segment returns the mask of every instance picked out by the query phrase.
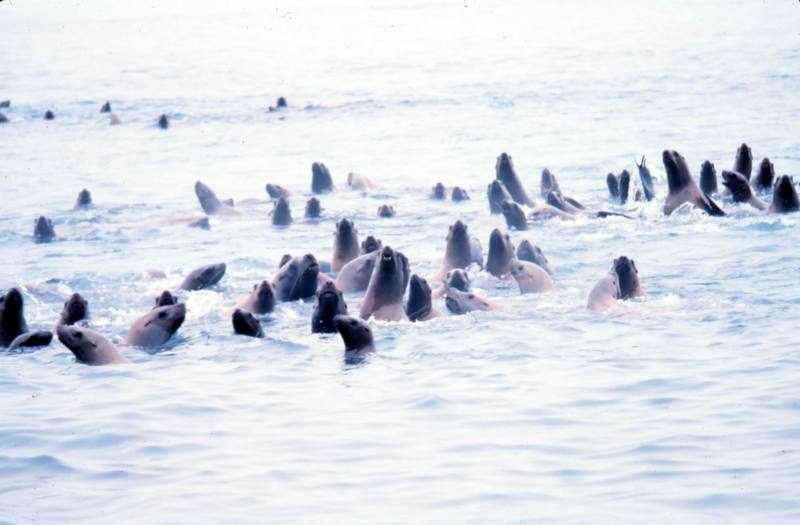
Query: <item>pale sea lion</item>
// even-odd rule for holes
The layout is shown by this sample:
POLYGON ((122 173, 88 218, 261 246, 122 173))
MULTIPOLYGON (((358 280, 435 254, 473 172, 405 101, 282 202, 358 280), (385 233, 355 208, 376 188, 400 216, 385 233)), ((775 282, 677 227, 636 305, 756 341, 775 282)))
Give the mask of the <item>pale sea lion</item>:
POLYGON ((514 247, 508 235, 503 233, 498 229, 493 229, 490 235, 489 249, 486 266, 486 270, 494 276, 501 278, 508 274, 510 262, 514 257, 514 247))
POLYGON ((468 193, 463 189, 455 185, 451 193, 451 200, 455 202, 459 202, 463 201, 470 200, 468 193))
POLYGON ((252 337, 260 338, 264 337, 263 329, 259 321, 251 312, 245 310, 237 309, 232 313, 232 324, 235 333, 252 337))
POLYGON ((78 293, 73 293, 64 304, 58 321, 56 325, 72 325, 89 317, 88 302, 78 293))
POLYGON ((383 204, 378 207, 377 212, 377 216, 384 218, 390 218, 395 216, 396 214, 394 207, 386 204, 383 204))
POLYGON ((664 207, 664 212, 667 216, 684 203, 688 202, 696 207, 705 211, 710 215, 717 216, 725 215, 721 208, 709 197, 701 192, 694 181, 683 157, 676 151, 664 150, 663 155, 663 160, 667 176, 669 191, 664 207))
POLYGON ((181 303, 173 305, 168 305, 155 308, 134 322, 129 330, 125 340, 128 345, 150 348, 161 346, 175 333, 185 320, 186 310, 185 304, 181 303))
POLYGON ((775 172, 773 163, 767 158, 763 158, 759 166, 759 170, 756 176, 752 178, 751 182, 754 188, 759 191, 764 191, 772 189, 775 178, 775 172))
POLYGON ((752 152, 749 146, 744 142, 737 150, 736 156, 733 168, 733 171, 740 173, 750 182, 752 171, 752 152))
POLYGON ((400 251, 394 251, 391 247, 387 246, 381 250, 360 309, 360 318, 367 319, 374 317, 379 320, 397 321, 407 319, 403 306, 403 299, 410 275, 407 258, 400 251))
POLYGON ((154 308, 159 308, 157 307, 179 304, 177 299, 169 290, 164 290, 159 297, 155 298, 155 304, 154 308))
POLYGON ((489 202, 490 212, 492 214, 502 214, 502 203, 507 200, 512 202, 512 198, 501 181, 495 180, 487 186, 487 197, 489 202))
POLYGON ((701 167, 700 184, 700 188, 702 192, 708 195, 718 193, 717 176, 714 164, 707 160, 703 162, 701 167))
POLYGON ((277 199, 283 197, 288 199, 290 195, 289 191, 283 187, 275 184, 267 183, 265 188, 268 195, 271 199, 277 199))
POLYGON ((463 292, 457 289, 448 289, 445 296, 445 305, 450 312, 460 315, 473 311, 490 311, 496 309, 495 305, 489 301, 483 298, 478 296, 472 292, 463 292))
POLYGON ((169 120, 166 114, 161 114, 158 119, 157 122, 157 126, 162 129, 168 129, 170 124, 169 120))
POLYGON ((335 282, 338 289, 345 293, 352 293, 364 291, 366 290, 375 267, 377 260, 380 255, 380 249, 368 253, 360 256, 349 262, 342 268, 337 277, 335 282))
POLYGON ((754 195, 749 182, 745 176, 740 173, 723 170, 721 174, 723 182, 722 183, 729 191, 735 202, 747 203, 762 211, 768 209, 767 204, 754 195))
POLYGON ((781 175, 777 180, 774 186, 772 203, 769 209, 774 212, 781 213, 794 212, 800 210, 800 200, 798 200, 798 195, 794 185, 792 177, 785 175, 781 175))
POLYGON ((28 331, 27 324, 24 317, 24 302, 22 294, 18 288, 12 288, 0 297, 0 347, 6 347, 12 343, 15 338, 28 331))
POLYGON ((332 191, 334 187, 330 172, 324 164, 320 162, 314 162, 312 165, 312 182, 311 189, 313 193, 320 193, 332 191))
POLYGON ((596 312, 601 312, 606 310, 612 306, 617 301, 620 292, 617 274, 613 271, 609 271, 595 284, 589 294, 587 301, 587 309, 596 312))
POLYGON ((320 202, 317 198, 313 197, 307 201, 305 209, 305 218, 313 219, 321 217, 321 212, 322 210, 320 202))
POLYGON ((100 113, 110 113, 111 111, 111 106, 109 101, 107 101, 101 106, 100 111, 100 113))
POLYGON ((36 331, 32 332, 27 332, 20 335, 14 339, 8 347, 8 350, 15 350, 21 348, 27 348, 48 346, 51 343, 53 336, 52 332, 48 331, 36 331))
POLYGON ((496 178, 502 182, 515 202, 523 205, 534 206, 533 201, 528 196, 514 169, 513 163, 511 158, 508 154, 504 152, 497 158, 496 167, 496 178))
POLYGON ((264 280, 259 283, 255 284, 250 294, 236 305, 236 309, 242 309, 260 315, 266 314, 272 312, 274 308, 276 300, 275 295, 275 290, 270 282, 264 280))
POLYGON ((199 202, 204 212, 209 215, 217 214, 222 215, 236 215, 239 213, 228 205, 222 202, 208 186, 198 180, 195 184, 195 192, 199 202))
POLYGON ((345 346, 345 355, 363 354, 375 351, 373 335, 371 330, 365 321, 346 315, 337 315, 333 321, 336 329, 342 338, 345 346))
POLYGON ((307 254, 301 257, 293 257, 281 267, 272 281, 276 297, 280 301, 294 301, 313 297, 316 292, 320 268, 317 259, 311 254, 307 254))
POLYGON ((34 241, 38 243, 50 242, 56 237, 52 221, 44 216, 41 216, 34 221, 34 234, 33 232, 34 241))
POLYGON ((435 200, 442 200, 446 199, 446 189, 444 185, 439 181, 432 189, 431 198, 435 200))
POLYGON ((552 275, 552 271, 549 266, 549 261, 543 253, 541 249, 527 240, 522 240, 518 246, 516 252, 516 258, 523 261, 531 262, 538 265, 550 275, 552 275))
POLYGON ((506 200, 502 204, 502 211, 508 227, 523 231, 528 229, 527 217, 518 203, 506 200))
POLYGON ((373 188, 376 186, 374 182, 368 178, 354 173, 350 172, 347 177, 347 183, 349 187, 353 190, 361 191, 365 191, 373 188))
POLYGON ((361 255, 366 254, 380 250, 382 247, 382 242, 374 236, 369 235, 362 241, 360 253, 361 255))
POLYGON ((342 292, 338 290, 333 282, 327 282, 320 287, 316 306, 312 315, 311 325, 312 333, 332 333, 336 331, 333 320, 338 315, 348 315, 348 310, 342 292))
POLYGON ((334 239, 333 254, 331 264, 331 271, 338 272, 349 262, 357 258, 360 252, 360 248, 358 234, 353 222, 347 218, 343 218, 336 223, 336 231, 334 239))
POLYGON ((90 208, 92 206, 92 202, 91 193, 85 188, 80 191, 73 206, 73 210, 86 209, 90 208))
POLYGON ((513 259, 509 265, 511 274, 518 284, 521 294, 546 292, 552 290, 554 286, 553 282, 548 273, 538 265, 527 261, 521 261, 517 259, 513 259))
POLYGON ((273 209, 271 212, 271 220, 273 226, 285 226, 289 225, 293 222, 290 208, 288 200, 284 197, 279 197, 275 202, 273 209))
POLYGON ((646 164, 645 156, 642 156, 641 162, 636 164, 639 174, 639 176, 645 199, 649 202, 655 198, 655 191, 652 176, 646 164))
POLYGON ((198 290, 211 287, 219 282, 225 274, 226 270, 225 262, 203 266, 193 271, 185 278, 179 289, 190 291, 198 290))
POLYGON ((83 327, 60 325, 57 329, 57 335, 62 344, 72 351, 78 361, 91 365, 124 364, 129 362, 112 343, 99 334, 83 327))
POLYGON ((410 277, 408 301, 405 306, 405 311, 408 318, 411 322, 423 321, 442 316, 433 306, 431 289, 427 281, 415 274, 410 277))

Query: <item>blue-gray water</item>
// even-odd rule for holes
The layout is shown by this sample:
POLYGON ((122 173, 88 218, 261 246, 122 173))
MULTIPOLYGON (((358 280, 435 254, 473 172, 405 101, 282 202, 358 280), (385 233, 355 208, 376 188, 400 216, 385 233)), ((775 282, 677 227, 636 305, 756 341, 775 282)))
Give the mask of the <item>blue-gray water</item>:
MULTIPOLYGON (((240 5, 203 1, 189 11, 179 3, 14 2, 0 3, 0 99, 11 98, 8 124, 0 125, 1 241, 0 288, 23 286, 30 328, 51 328, 68 293, 79 290, 90 302, 92 327, 120 343, 129 325, 195 266, 224 260, 229 272, 213 290, 180 294, 189 307, 188 319, 166 351, 153 355, 122 347, 130 366, 92 367, 79 364, 59 342, 36 352, 0 355, 0 523, 518 523, 541 522, 594 523, 796 523, 800 518, 800 355, 796 346, 800 215, 775 216, 725 202, 725 219, 692 212, 663 218, 659 202, 626 207, 637 219, 549 221, 510 236, 539 243, 555 270, 553 294, 518 296, 515 285, 476 273, 475 286, 502 306, 504 311, 444 318, 425 324, 373 322, 378 352, 358 367, 344 363, 340 337, 310 335, 311 303, 282 304, 265 324, 266 340, 234 337, 226 311, 260 279, 271 277, 283 252, 330 258, 335 220, 344 216, 410 257, 413 271, 427 276, 439 269, 448 225, 461 218, 484 243, 503 218, 489 215, 484 193, 500 151, 509 151, 526 186, 535 196, 541 168, 550 167, 566 191, 596 208, 610 208, 603 178, 646 154, 662 198, 667 191, 659 154, 665 147, 682 152, 697 175, 703 159, 728 169, 740 142, 751 144, 756 163, 768 155, 779 174, 800 175, 800 4, 792 1, 562 2, 410 1, 240 5), (296 224, 281 230, 269 225, 267 204, 251 206, 239 218, 213 218, 211 231, 189 229, 169 219, 201 215, 191 187, 200 178, 225 197, 263 199, 266 181, 290 187, 296 224), (585 311, 586 293, 620 253, 635 258, 647 296, 598 315, 585 311), (301 220, 313 160, 328 164, 340 190, 321 198, 326 214, 317 224, 301 220), (473 201, 459 204, 428 201, 427 191, 436 181, 467 187, 473 201), (31 221, 41 213, 54 219, 58 241, 34 245, 31 221), (343 189, 349 170, 371 177, 381 186, 366 196, 343 189), (81 187, 90 188, 98 206, 90 212, 68 211, 81 187), (108 99, 124 124, 112 128, 97 109, 108 99), (396 219, 377 219, 375 209, 386 201, 399 210, 396 219), (167 271, 167 280, 136 280, 149 267, 167 271), (264 111, 281 94, 292 107, 279 114, 264 111), (173 118, 167 132, 152 126, 161 111, 173 118), (54 122, 40 119, 47 108, 57 113, 54 122)), ((355 312, 360 296, 346 297, 355 312)))

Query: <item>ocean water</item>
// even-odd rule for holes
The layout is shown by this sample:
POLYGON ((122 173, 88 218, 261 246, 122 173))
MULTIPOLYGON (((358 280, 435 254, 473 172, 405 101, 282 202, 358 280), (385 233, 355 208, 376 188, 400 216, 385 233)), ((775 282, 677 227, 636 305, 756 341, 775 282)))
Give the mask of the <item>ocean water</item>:
MULTIPOLYGON (((227 262, 229 272, 214 289, 180 294, 188 307, 187 321, 166 348, 154 355, 120 345, 131 366, 95 367, 80 365, 62 344, 24 353, 0 352, 0 523, 754 523, 797 523, 800 519, 800 352, 795 340, 800 299, 800 214, 780 216, 723 201, 724 219, 686 210, 665 218, 660 211, 666 188, 660 151, 680 150, 697 174, 703 159, 729 169, 740 142, 752 146, 755 164, 768 155, 778 172, 800 176, 800 4, 791 0, 716 1, 450 1, 194 3, 9 0, 0 4, 0 99, 10 98, 9 123, 0 126, 1 242, 0 288, 22 287, 30 329, 49 329, 72 290, 89 299, 92 327, 120 344, 131 323, 150 308, 154 297, 203 263, 227 262), (283 253, 331 256, 335 220, 353 218, 362 238, 370 233, 409 256, 414 274, 433 275, 442 263, 448 226, 461 218, 487 249, 490 230, 506 227, 502 217, 489 215, 484 191, 501 151, 509 152, 528 191, 536 197, 542 167, 554 171, 564 190, 594 208, 624 211, 637 219, 538 221, 528 232, 509 232, 515 244, 526 238, 541 246, 555 272, 556 292, 520 297, 515 284, 473 271, 473 286, 501 306, 501 311, 444 317, 424 324, 372 322, 378 351, 360 364, 345 363, 340 336, 310 334, 311 302, 284 303, 263 320, 265 340, 233 335, 227 310, 260 279, 271 278, 283 253), (211 231, 188 229, 182 219, 203 214, 192 191, 201 179, 223 197, 264 199, 266 181, 288 186, 296 223, 284 229, 270 226, 268 202, 242 207, 239 218, 211 217, 211 231), (603 315, 585 311, 587 292, 621 253, 635 259, 647 297, 619 304, 603 315), (644 154, 657 180, 657 201, 620 206, 609 202, 604 174, 629 169, 644 154), (321 198, 325 216, 315 223, 302 219, 312 161, 323 161, 331 170, 338 190, 321 198), (431 202, 427 192, 438 181, 467 188, 471 202, 431 202), (32 219, 43 214, 53 218, 58 239, 49 245, 32 243, 32 219), (350 170, 372 178, 380 187, 365 194, 344 188, 350 170), (78 192, 90 188, 97 206, 89 212, 69 211, 78 192), (107 99, 124 124, 112 128, 98 107, 107 99), (375 209, 384 202, 396 206, 396 218, 378 219, 375 209), (265 111, 282 94, 291 106, 285 113, 265 111), (168 279, 138 279, 150 267, 164 270, 168 279), (166 132, 152 125, 162 111, 173 121, 166 132)), ((356 313, 360 294, 345 297, 356 313)))

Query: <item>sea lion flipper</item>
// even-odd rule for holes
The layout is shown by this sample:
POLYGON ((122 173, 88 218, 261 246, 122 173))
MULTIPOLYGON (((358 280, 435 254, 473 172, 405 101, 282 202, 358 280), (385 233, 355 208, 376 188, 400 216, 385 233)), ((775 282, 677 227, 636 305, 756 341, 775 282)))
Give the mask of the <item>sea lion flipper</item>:
POLYGON ((713 199, 707 194, 703 192, 703 208, 709 215, 714 216, 725 216, 725 213, 713 199))

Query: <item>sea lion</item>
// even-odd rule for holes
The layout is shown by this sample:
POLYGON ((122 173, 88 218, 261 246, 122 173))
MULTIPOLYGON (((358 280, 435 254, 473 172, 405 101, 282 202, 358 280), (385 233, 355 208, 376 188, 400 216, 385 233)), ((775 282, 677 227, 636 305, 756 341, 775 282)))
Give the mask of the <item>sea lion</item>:
POLYGON ((53 240, 56 236, 52 221, 44 216, 41 216, 34 221, 34 234, 33 232, 34 241, 38 243, 49 242, 53 240))
POLYGON ((513 259, 509 264, 510 272, 518 284, 521 294, 545 292, 554 289, 554 284, 548 273, 538 265, 534 263, 526 261, 521 261, 517 259, 513 259))
POLYGON ((775 175, 774 164, 767 158, 763 158, 760 164, 758 173, 751 181, 754 188, 759 191, 766 191, 772 188, 774 183, 775 175))
POLYGON ((571 219, 573 214, 580 213, 584 209, 582 205, 573 199, 569 199, 565 197, 559 191, 550 191, 546 197, 546 205, 542 206, 542 205, 535 207, 533 213, 538 213, 541 215, 550 214, 554 211, 558 216, 562 215, 569 216, 571 219), (576 206, 572 203, 579 204, 576 206))
POLYGON ((777 180, 774 186, 772 203, 769 209, 774 212, 781 213, 794 212, 800 209, 800 200, 798 200, 798 195, 794 185, 792 177, 785 175, 781 175, 777 180))
POLYGON ((390 218, 396 215, 395 209, 391 205, 383 204, 378 207, 377 212, 377 216, 384 218, 390 218))
POLYGON ((381 252, 380 249, 364 254, 349 262, 342 268, 337 277, 335 283, 338 289, 345 293, 352 293, 364 291, 367 289, 378 258, 381 252))
POLYGON ((749 146, 744 142, 737 150, 736 156, 732 172, 733 171, 740 173, 750 182, 752 171, 752 152, 749 146))
POLYGON ((463 189, 455 185, 451 193, 451 200, 455 202, 459 202, 463 201, 470 200, 468 193, 463 189))
POLYGON ((320 202, 317 198, 313 197, 307 201, 305 209, 305 218, 313 219, 321 217, 321 210, 322 210, 320 202))
POLYGON ((43 120, 54 120, 55 118, 53 111, 49 110, 47 110, 44 114, 43 118, 45 119, 43 120))
POLYGON ((618 179, 619 181, 619 196, 621 204, 626 204, 629 197, 630 181, 630 174, 626 168, 620 174, 618 179))
POLYGON ((619 199, 620 194, 619 183, 617 176, 612 173, 607 173, 606 180, 607 184, 611 198, 615 200, 619 199))
POLYGON ((515 202, 506 200, 502 204, 502 211, 508 227, 523 231, 528 229, 527 218, 520 205, 515 202))
POLYGON ((232 323, 234 331, 237 334, 260 338, 264 337, 263 329, 259 321, 251 312, 245 310, 237 309, 232 313, 232 323))
POLYGON ((261 282, 254 285, 250 294, 236 305, 236 309, 242 309, 260 315, 266 314, 273 311, 275 304, 275 292, 272 284, 267 281, 263 280, 261 282))
POLYGON ((601 312, 606 310, 612 306, 618 299, 620 292, 618 278, 617 274, 613 270, 606 273, 593 287, 589 294, 587 301, 587 309, 596 312, 601 312))
POLYGON ((285 197, 279 197, 275 202, 273 209, 271 212, 272 218, 272 226, 285 226, 289 225, 293 222, 290 209, 289 202, 285 197))
POLYGON ((336 315, 333 320, 334 326, 342 338, 345 346, 345 355, 363 354, 375 351, 373 336, 371 330, 365 321, 346 315, 336 315))
POLYGON ((501 181, 504 185, 514 201, 519 204, 523 205, 534 206, 533 200, 529 198, 515 171, 511 157, 507 153, 503 152, 497 157, 496 166, 496 179, 501 181))
POLYGON ((520 242, 517 248, 516 254, 516 258, 523 261, 531 262, 538 265, 550 275, 552 275, 552 270, 550 269, 548 260, 539 247, 526 240, 520 242))
POLYGON ((73 293, 64 304, 58 321, 56 325, 72 325, 89 317, 88 302, 78 293, 73 293))
POLYGON ((210 187, 199 181, 196 181, 194 189, 199 202, 204 212, 208 215, 212 215, 216 214, 223 215, 236 215, 239 213, 230 206, 220 201, 210 187))
POLYGON ((427 281, 423 278, 415 274, 410 277, 408 301, 405 306, 405 311, 409 320, 413 322, 428 320, 442 315, 432 306, 432 294, 431 289, 427 281))
POLYGON ((361 255, 366 254, 380 250, 382 247, 382 242, 374 236, 369 235, 362 241, 360 253, 361 255))
POLYGON ((82 327, 61 325, 57 327, 57 335, 62 344, 72 351, 78 361, 86 364, 93 365, 124 364, 129 362, 112 343, 98 333, 82 327))
POLYGON ((347 177, 347 184, 352 190, 363 191, 374 188, 375 184, 373 181, 366 177, 350 172, 347 177))
POLYGON ((318 299, 312 317, 311 323, 312 333, 332 333, 336 331, 333 320, 338 315, 348 315, 348 310, 342 292, 338 290, 333 282, 327 282, 320 287, 318 294, 318 299))
POLYGON ((285 109, 289 106, 288 105, 286 99, 282 96, 277 99, 277 100, 275 105, 268 108, 269 112, 273 112, 285 109))
POLYGON ((491 302, 478 296, 472 292, 463 292, 455 288, 447 290, 445 297, 445 304, 448 310, 455 314, 462 315, 472 311, 490 311, 496 308, 491 302))
POLYGON ((444 185, 439 181, 432 189, 431 198, 435 200, 442 200, 446 199, 446 189, 444 185))
POLYGON ((700 184, 700 188, 702 192, 708 195, 718 193, 717 176, 714 164, 707 160, 703 162, 701 167, 700 184))
POLYGON ((86 209, 91 208, 92 202, 91 193, 86 189, 82 189, 79 193, 75 202, 73 206, 73 210, 86 209))
POLYGON ((154 308, 159 308, 157 307, 179 304, 177 299, 169 290, 164 290, 159 297, 155 298, 155 304, 154 308))
POLYGON ((667 177, 669 192, 664 205, 664 214, 669 215, 680 206, 687 202, 713 216, 721 216, 726 215, 715 202, 707 195, 702 193, 694 181, 684 158, 676 151, 665 150, 662 155, 667 177))
POLYGON ((4 100, 0 101, 0 108, 6 108, 10 107, 10 103, 11 104, 9 99, 4 100))
POLYGON ((112 113, 111 113, 109 117, 109 125, 114 126, 122 124, 120 119, 116 114, 112 113))
POLYGON ((655 198, 655 191, 652 176, 646 164, 645 156, 643 155, 640 163, 636 163, 639 174, 639 176, 645 199, 649 202, 655 198))
POLYGON ((186 227, 201 229, 206 230, 210 230, 211 226, 210 222, 208 217, 203 217, 189 223, 186 227))
POLYGON ((168 118, 165 114, 161 114, 158 119, 157 122, 157 126, 160 128, 165 130, 169 128, 170 123, 168 118))
POLYGON ((267 183, 265 187, 268 195, 271 199, 277 199, 283 197, 288 199, 290 195, 289 191, 283 187, 275 184, 267 183))
POLYGON ((501 233, 499 229, 493 229, 490 235, 489 245, 489 249, 486 266, 487 271, 496 277, 502 278, 508 273, 511 260, 514 258, 514 247, 508 234, 501 233))
POLYGON ((454 268, 466 269, 473 261, 473 246, 468 231, 467 225, 458 219, 454 224, 449 227, 445 254, 441 269, 439 273, 439 278, 443 277, 446 272, 454 268))
POLYGON ((180 287, 181 290, 193 291, 208 288, 218 283, 225 274, 226 270, 225 262, 203 266, 193 271, 185 278, 180 287))
POLYGON ((9 122, 9 120, 7 116, 1 112, 0 113, 0 124, 9 122))
POLYGON ((100 111, 100 113, 110 113, 111 111, 111 106, 109 101, 107 101, 101 106, 100 111))
POLYGON ((360 248, 358 237, 358 233, 352 221, 346 218, 339 220, 336 224, 336 231, 334 239, 333 254, 331 264, 331 269, 334 273, 340 271, 346 264, 359 256, 360 248))
POLYGON ((768 206, 760 199, 754 195, 751 187, 746 177, 740 173, 723 170, 721 174, 723 180, 722 184, 729 190, 735 202, 747 203, 762 211, 768 209, 768 206))
POLYGON ((163 345, 178 329, 184 323, 186 312, 186 305, 182 303, 172 305, 162 306, 153 309, 134 322, 129 330, 125 340, 128 345, 151 348, 163 345))
POLYGON ((455 288, 461 291, 469 291, 470 287, 471 281, 466 271, 462 269, 454 269, 447 272, 444 282, 445 289, 455 288))
POLYGON ((391 247, 387 246, 381 250, 360 309, 360 318, 367 319, 374 317, 379 320, 397 321, 407 319, 403 306, 403 297, 410 277, 408 260, 400 251, 394 251, 391 247))
POLYGON ((311 188, 312 192, 317 194, 332 191, 334 187, 330 172, 324 164, 320 162, 314 162, 312 165, 312 183, 311 188))
POLYGON ((612 269, 616 274, 619 287, 619 293, 618 298, 624 300, 635 297, 645 295, 644 291, 642 290, 638 276, 638 272, 634 260, 625 256, 621 256, 613 260, 612 269))
POLYGON ((487 186, 487 197, 489 202, 490 212, 492 214, 502 214, 502 203, 507 200, 512 202, 512 198, 501 181, 495 179, 494 181, 487 186))
POLYGON ((540 189, 541 197, 546 198, 549 193, 554 191, 561 193, 561 190, 558 182, 555 176, 548 168, 544 168, 541 174, 540 189))
POLYGON ((27 324, 24 315, 24 302, 22 294, 18 288, 12 288, 0 297, 0 347, 6 347, 12 343, 15 338, 28 331, 27 324))
POLYGON ((52 332, 48 331, 36 331, 32 332, 27 332, 20 335, 14 339, 8 347, 8 350, 13 350, 21 348, 42 347, 47 346, 51 343, 53 336, 52 332))
POLYGON ((310 298, 314 295, 317 289, 317 285, 320 268, 318 261, 312 254, 307 254, 301 257, 293 257, 281 267, 272 281, 276 297, 280 301, 293 301, 310 298))

